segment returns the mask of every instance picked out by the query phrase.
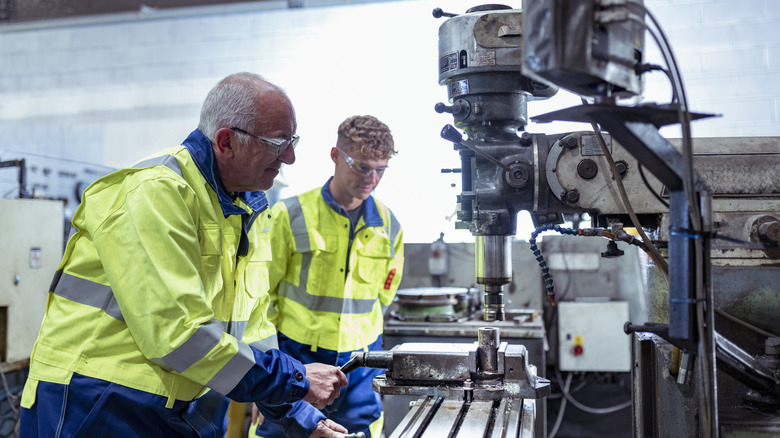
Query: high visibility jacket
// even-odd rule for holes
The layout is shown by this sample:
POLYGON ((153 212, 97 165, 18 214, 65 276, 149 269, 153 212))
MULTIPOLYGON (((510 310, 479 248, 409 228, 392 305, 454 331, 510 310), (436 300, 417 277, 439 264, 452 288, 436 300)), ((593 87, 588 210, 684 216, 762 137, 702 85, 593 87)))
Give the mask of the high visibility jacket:
POLYGON ((307 394, 309 384, 301 363, 277 351, 275 329, 265 316, 269 302, 267 265, 271 255, 268 231, 269 213, 263 192, 242 193, 233 201, 221 186, 208 139, 196 129, 180 147, 170 149, 131 168, 120 170, 95 181, 85 192, 73 219, 74 233, 69 241, 47 301, 47 309, 33 353, 22 405, 28 409, 34 402, 38 380, 68 385, 73 372, 168 398, 168 408, 177 400, 190 401, 210 389, 239 401, 294 402, 307 394))
POLYGON ((279 331, 294 341, 311 346, 313 351, 320 348, 341 352, 365 349, 382 334, 384 310, 392 301, 401 280, 404 258, 401 226, 392 211, 371 196, 364 203, 364 211, 357 223, 353 224, 346 212, 330 196, 329 181, 325 186, 276 203, 272 209, 272 237, 273 259, 269 266, 272 302, 269 314, 279 331))

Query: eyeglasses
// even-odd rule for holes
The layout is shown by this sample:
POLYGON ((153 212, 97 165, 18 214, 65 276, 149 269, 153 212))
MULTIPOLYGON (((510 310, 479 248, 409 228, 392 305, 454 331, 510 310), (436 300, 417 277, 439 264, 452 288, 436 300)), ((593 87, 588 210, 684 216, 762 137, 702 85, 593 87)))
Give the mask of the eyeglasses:
POLYGON ((357 173, 365 177, 369 177, 372 173, 376 173, 377 177, 381 177, 385 171, 389 166, 384 166, 375 168, 366 165, 350 157, 347 153, 340 149, 336 148, 340 153, 350 168, 357 173))
POLYGON ((277 138, 270 138, 258 136, 237 127, 231 127, 230 129, 250 136, 260 141, 271 149, 277 156, 282 154, 288 146, 295 148, 299 140, 299 135, 293 135, 291 139, 277 138))

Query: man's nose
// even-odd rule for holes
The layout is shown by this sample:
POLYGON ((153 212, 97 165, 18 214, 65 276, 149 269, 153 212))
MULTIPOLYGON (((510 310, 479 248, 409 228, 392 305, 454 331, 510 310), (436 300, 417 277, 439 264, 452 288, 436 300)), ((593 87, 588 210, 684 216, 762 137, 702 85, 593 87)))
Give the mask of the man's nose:
POLYGON ((371 169, 371 170, 364 178, 374 183, 378 182, 380 178, 381 178, 377 169, 371 169))
POLYGON ((279 160, 286 164, 290 165, 294 163, 296 159, 295 153, 295 149, 291 146, 287 146, 282 152, 279 156, 279 160))

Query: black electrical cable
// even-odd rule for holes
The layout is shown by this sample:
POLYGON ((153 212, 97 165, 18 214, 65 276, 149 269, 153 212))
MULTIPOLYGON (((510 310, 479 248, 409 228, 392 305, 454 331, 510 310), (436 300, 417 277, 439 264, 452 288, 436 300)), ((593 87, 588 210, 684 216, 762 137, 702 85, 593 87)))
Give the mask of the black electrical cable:
POLYGON ((647 179, 642 166, 641 163, 638 163, 638 167, 640 176, 642 180, 647 188, 654 196, 660 202, 668 209, 670 204, 663 199, 661 195, 656 192, 650 185, 647 179))

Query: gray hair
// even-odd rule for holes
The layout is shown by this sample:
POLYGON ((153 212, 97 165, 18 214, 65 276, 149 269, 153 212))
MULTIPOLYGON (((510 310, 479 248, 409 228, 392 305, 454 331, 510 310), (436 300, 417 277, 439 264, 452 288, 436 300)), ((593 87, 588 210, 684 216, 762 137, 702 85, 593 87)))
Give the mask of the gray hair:
POLYGON ((254 133, 257 120, 263 116, 257 112, 258 91, 266 89, 274 89, 284 93, 280 88, 267 81, 257 74, 246 72, 241 72, 227 76, 214 86, 208 94, 202 106, 198 129, 213 142, 217 130, 224 127, 237 127, 254 133))

